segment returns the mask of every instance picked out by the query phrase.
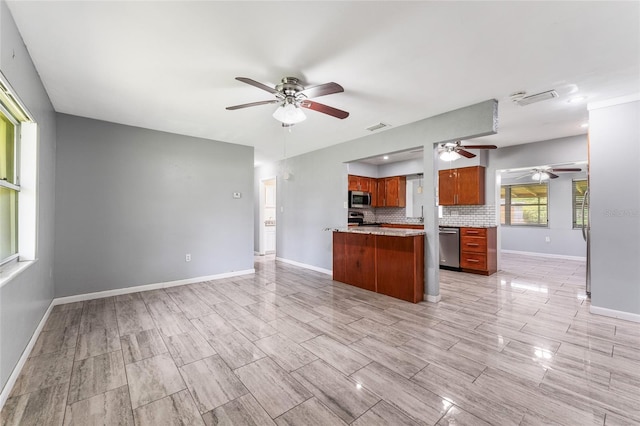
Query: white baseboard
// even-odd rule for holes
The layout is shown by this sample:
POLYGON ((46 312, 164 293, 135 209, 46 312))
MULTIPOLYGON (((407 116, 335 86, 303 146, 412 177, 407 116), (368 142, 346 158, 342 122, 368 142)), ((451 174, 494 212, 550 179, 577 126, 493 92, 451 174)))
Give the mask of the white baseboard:
POLYGON ((433 303, 437 303, 441 300, 441 296, 439 293, 437 296, 427 295, 429 294, 424 294, 424 299, 428 302, 433 303))
POLYGON ((276 260, 296 266, 298 266, 307 269, 319 272, 332 276, 333 274, 332 270, 327 269, 318 267, 311 265, 302 263, 284 258, 276 257, 276 260))
POLYGON ((54 306, 64 304, 113 296, 151 290, 166 288, 183 285, 244 275, 256 273, 254 268, 246 270, 238 271, 206 276, 203 276, 180 280, 143 285, 77 295, 57 298, 53 299, 26 347, 0 394, 0 410, 2 409, 22 369, 28 358, 30 353, 54 306))
POLYGON ((640 314, 636 314, 627 312, 619 311, 606 308, 599 307, 591 305, 590 308, 590 312, 593 314, 599 315, 616 318, 633 322, 640 323, 640 314))
POLYGON ((31 351, 36 343, 38 337, 50 315, 54 305, 53 300, 49 306, 38 325, 12 372, 0 394, 0 411, 3 408, 17 380, 22 369, 27 361, 31 351))
POLYGON ((214 280, 256 273, 254 268, 246 270, 238 271, 206 276, 203 276, 180 280, 150 284, 116 289, 98 292, 62 297, 54 299, 52 303, 56 305, 108 297, 132 293, 151 290, 166 288, 214 280))
POLYGON ((582 261, 586 261, 586 256, 573 256, 565 255, 553 254, 534 252, 529 252, 512 250, 502 249, 501 253, 515 254, 540 257, 561 259, 570 260, 582 261))

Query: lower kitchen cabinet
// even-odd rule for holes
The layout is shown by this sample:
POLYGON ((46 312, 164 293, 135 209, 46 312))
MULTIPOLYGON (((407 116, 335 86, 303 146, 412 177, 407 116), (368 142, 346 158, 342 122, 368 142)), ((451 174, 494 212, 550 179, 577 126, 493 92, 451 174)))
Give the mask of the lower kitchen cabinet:
POLYGON ((495 227, 487 228, 480 228, 462 227, 460 230, 460 267, 464 272, 468 272, 486 275, 491 275, 497 271, 497 233, 495 227))
POLYGON ((348 284, 411 302, 416 303, 423 300, 424 286, 424 235, 406 236, 392 236, 344 232, 336 231, 333 235, 333 279, 348 284))

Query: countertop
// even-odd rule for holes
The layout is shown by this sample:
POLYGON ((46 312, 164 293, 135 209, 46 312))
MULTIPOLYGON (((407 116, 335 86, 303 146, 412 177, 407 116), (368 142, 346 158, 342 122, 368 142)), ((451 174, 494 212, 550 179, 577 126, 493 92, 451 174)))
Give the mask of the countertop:
POLYGON ((360 226, 356 227, 342 228, 331 229, 335 232, 337 232, 367 234, 388 236, 405 237, 410 237, 422 235, 427 233, 423 230, 396 228, 370 227, 364 226, 360 226))

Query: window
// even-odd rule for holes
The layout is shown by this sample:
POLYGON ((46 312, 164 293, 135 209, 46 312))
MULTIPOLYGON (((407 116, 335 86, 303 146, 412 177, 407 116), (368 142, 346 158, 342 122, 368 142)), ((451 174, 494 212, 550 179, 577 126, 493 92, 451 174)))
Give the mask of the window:
POLYGON ((501 202, 500 206, 501 218, 501 224, 511 226, 548 226, 548 183, 532 183, 531 184, 505 185, 501 186, 501 202))
POLYGON ((582 216, 583 208, 582 210, 584 197, 588 186, 586 179, 577 179, 572 182, 573 227, 574 229, 583 227, 583 223, 586 227, 588 218, 588 197, 584 206, 585 217, 582 216))
MULTIPOLYGON (((23 126, 29 127, 30 118, 6 84, 4 78, 0 78, 0 265, 6 264, 22 255, 21 250, 22 226, 27 224, 35 230, 35 223, 32 219, 33 201, 33 191, 27 191, 32 193, 23 197, 20 191, 24 189, 21 185, 21 155, 23 151, 21 143, 21 133, 23 126), (25 207, 24 212, 19 207, 25 207), (26 218, 24 224, 20 222, 26 218)), ((32 137, 29 144, 25 145, 27 153, 26 158, 33 160, 34 156, 32 137)), ((24 259, 34 258, 30 247, 34 244, 25 244, 29 253, 24 259)), ((24 233, 34 235, 34 231, 24 233)), ((26 130, 31 134, 33 130, 26 130)), ((32 177, 26 180, 33 181, 32 177)))
POLYGON ((17 221, 18 193, 20 189, 18 180, 17 169, 17 145, 16 141, 17 131, 17 123, 9 113, 4 108, 0 107, 0 264, 12 259, 17 255, 17 236, 18 225, 17 221))

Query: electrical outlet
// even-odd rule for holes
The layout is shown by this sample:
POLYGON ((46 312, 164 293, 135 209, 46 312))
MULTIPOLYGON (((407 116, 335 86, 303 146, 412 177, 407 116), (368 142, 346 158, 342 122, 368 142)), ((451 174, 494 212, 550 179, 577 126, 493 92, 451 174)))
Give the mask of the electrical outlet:
POLYGON ((185 260, 186 262, 190 262, 191 260, 191 254, 186 254, 185 256, 185 260))
POLYGON ((344 208, 347 209, 348 207, 348 203, 346 200, 344 203, 344 208))
POLYGON ((545 238, 545 242, 548 243, 550 243, 551 239, 550 240, 550 236, 546 236, 545 238))

